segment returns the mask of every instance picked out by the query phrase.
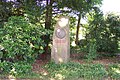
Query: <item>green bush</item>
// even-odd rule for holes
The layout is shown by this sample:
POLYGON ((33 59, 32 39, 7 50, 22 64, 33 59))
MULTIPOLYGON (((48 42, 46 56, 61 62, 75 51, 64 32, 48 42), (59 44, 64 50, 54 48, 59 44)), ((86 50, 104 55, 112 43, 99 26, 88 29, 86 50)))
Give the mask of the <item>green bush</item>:
POLYGON ((88 41, 85 39, 81 39, 78 43, 78 45, 81 51, 84 52, 88 52, 88 48, 87 50, 88 47, 88 43, 87 45, 88 41))
POLYGON ((89 50, 87 55, 86 56, 86 57, 88 61, 92 61, 92 60, 97 58, 97 49, 96 51, 97 48, 96 43, 93 39, 91 42, 90 40, 89 46, 89 50))
POLYGON ((109 14, 104 18, 102 13, 100 11, 96 12, 94 14, 94 11, 92 16, 89 16, 88 21, 89 25, 85 25, 87 26, 86 29, 86 38, 87 40, 92 39, 96 39, 97 51, 99 52, 103 52, 114 53, 118 52, 118 48, 119 48, 118 44, 120 37, 120 33, 119 35, 120 31, 120 19, 119 15, 116 15, 112 13, 109 14))
POLYGON ((113 79, 118 80, 120 79, 120 64, 112 64, 108 66, 108 72, 109 76, 113 79))
POLYGON ((2 63, 0 60, 0 73, 4 73, 2 72, 7 73, 9 73, 11 68, 11 63, 7 61, 3 61, 2 63))
MULTIPOLYGON (((15 16, 11 16, 13 17, 10 17, 8 21, 3 28, 0 28, 0 46, 4 47, 5 51, 4 52, 0 51, 2 54, 1 56, 0 54, 1 61, 0 65, 7 65, 9 61, 12 64, 7 66, 10 66, 10 69, 9 70, 14 67, 15 67, 15 68, 18 73, 24 73, 26 69, 27 72, 27 68, 24 69, 22 68, 28 66, 29 67, 32 65, 21 65, 25 63, 30 64, 34 61, 38 54, 43 53, 43 48, 45 45, 44 41, 41 38, 42 35, 49 34, 49 31, 44 29, 42 26, 43 25, 32 24, 23 17, 19 16, 20 17, 15 16), (22 62, 19 64, 17 63, 22 62), (21 72, 20 71, 21 69, 21 72)), ((8 67, 2 66, 4 70, 8 67)))
POLYGON ((47 64, 46 63, 45 67, 48 71, 51 77, 58 79, 62 79, 60 78, 65 79, 69 79, 73 78, 73 79, 77 78, 92 79, 90 80, 97 79, 101 79, 107 75, 107 73, 104 67, 102 66, 104 65, 98 64, 82 64, 71 62, 64 64, 56 64, 52 62, 51 62, 47 64))
POLYGON ((10 74, 15 76, 19 76, 23 74, 30 74, 32 69, 32 67, 29 63, 23 62, 19 62, 17 63, 13 63, 12 68, 10 71, 10 74))

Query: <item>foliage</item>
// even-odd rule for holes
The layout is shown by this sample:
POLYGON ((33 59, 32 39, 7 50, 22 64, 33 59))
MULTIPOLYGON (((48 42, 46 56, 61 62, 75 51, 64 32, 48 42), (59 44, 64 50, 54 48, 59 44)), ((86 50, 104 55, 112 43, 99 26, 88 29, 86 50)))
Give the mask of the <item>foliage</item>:
POLYGON ((97 41, 92 40, 89 44, 89 51, 87 55, 86 56, 89 62, 90 61, 94 59, 97 58, 97 54, 96 47, 97 49, 96 42, 97 41))
POLYGON ((118 52, 119 45, 118 47, 119 43, 120 37, 120 16, 118 15, 116 15, 111 13, 107 15, 105 20, 106 24, 106 30, 105 34, 102 35, 107 37, 105 38, 108 38, 107 41, 105 39, 106 44, 108 40, 108 43, 109 41, 108 46, 111 46, 109 47, 108 48, 109 51, 114 52, 118 52), (112 50, 110 50, 110 49, 111 49, 112 50))
POLYGON ((45 79, 47 78, 43 79, 44 78, 41 74, 33 73, 35 72, 30 72, 27 74, 22 74, 15 76, 17 79, 37 79, 42 80, 40 79, 47 80, 45 79))
POLYGON ((5 52, 1 53, 4 55, 1 56, 1 60, 5 65, 9 64, 6 62, 10 62, 12 64, 7 66, 14 67, 18 70, 18 72, 22 72, 24 73, 27 68, 31 66, 32 65, 27 65, 18 64, 18 62, 23 61, 23 64, 26 63, 30 64, 34 61, 38 54, 43 53, 43 48, 45 45, 44 41, 41 38, 42 35, 50 33, 49 32, 49 31, 44 29, 41 25, 37 26, 39 25, 34 25, 30 23, 24 18, 20 16, 19 17, 13 16, 14 17, 10 17, 8 22, 7 22, 3 28, 0 28, 0 45, 4 47, 5 51, 5 52), (23 71, 19 71, 19 68, 20 70, 24 70, 23 71), (26 67, 26 69, 24 69, 22 68, 26 67))
MULTIPOLYGON (((17 75, 13 74, 15 75, 9 74, 5 73, 7 74, 2 74, 0 75, 0 79, 15 79, 13 78, 17 79, 21 79, 19 80, 24 79, 40 79, 40 80, 44 78, 44 76, 40 75, 42 74, 33 73, 35 72, 30 72, 31 70, 28 72, 30 73, 22 74, 24 73, 17 75), (12 78, 10 78, 10 75, 12 75, 12 78)), ((45 77, 46 78, 43 80, 49 79, 45 77)))
POLYGON ((45 67, 48 71, 51 77, 55 78, 56 79, 70 79, 73 78, 71 79, 77 78, 79 78, 90 79, 88 80, 92 79, 90 80, 95 79, 101 79, 107 75, 106 71, 103 66, 104 65, 98 64, 82 64, 71 62, 64 64, 56 64, 52 62, 51 62, 47 64, 46 63, 45 67))
POLYGON ((73 43, 71 42, 75 41, 75 32, 76 26, 75 28, 76 24, 76 18, 75 17, 71 17, 69 18, 70 22, 69 26, 70 28, 70 42, 73 43))
POLYGON ((40 18, 41 14, 43 17, 43 13, 45 9, 43 5, 42 7, 43 3, 41 5, 41 1, 36 0, 32 0, 28 1, 28 0, 27 1, 23 0, 1 0, 0 3, 0 24, 1 24, 0 27, 3 27, 3 25, 4 22, 7 22, 9 17, 14 16, 24 16, 24 15, 28 17, 31 23, 39 22, 42 18, 40 18))
POLYGON ((78 15, 79 13, 82 14, 80 13, 81 11, 83 15, 84 14, 90 11, 91 9, 92 11, 92 9, 96 4, 97 6, 102 4, 102 2, 101 4, 102 0, 79 0, 73 1, 75 0, 68 0, 70 1, 66 0, 57 0, 58 2, 58 7, 61 8, 67 7, 67 8, 71 9, 72 12, 78 15))
POLYGON ((11 63, 7 61, 6 61, 1 62, 0 60, 0 73, 4 73, 2 72, 6 73, 10 73, 9 72, 11 68, 11 63))
MULTIPOLYGON (((75 27, 77 17, 73 17, 74 14, 78 16, 84 17, 86 13, 89 13, 88 20, 88 24, 83 28, 86 28, 86 36, 84 41, 80 45, 80 49, 76 49, 76 53, 80 53, 77 51, 82 49, 83 50, 87 52, 88 52, 87 58, 90 60, 96 58, 96 51, 105 52, 117 52, 119 39, 120 39, 120 20, 119 16, 116 16, 112 14, 107 15, 105 19, 104 20, 103 13, 96 6, 100 5, 102 1, 103 0, 50 0, 15 0, 11 1, 1 0, 0 3, 0 46, 3 46, 4 50, 5 51, 0 51, 0 60, 1 58, 0 67, 0 72, 10 72, 10 74, 17 75, 24 73, 24 72, 29 73, 31 67, 30 63, 31 64, 39 53, 43 53, 43 49, 46 45, 44 44, 49 42, 48 38, 41 39, 41 37, 44 37, 51 34, 50 29, 53 29, 52 25, 55 23, 56 14, 63 14, 70 13, 71 18, 70 19, 71 23, 70 24, 70 32, 72 41, 74 41, 75 35, 75 27), (91 42, 91 40, 95 40, 95 42, 91 42), (15 70, 15 72, 11 72, 11 70, 15 70), (25 16, 25 18, 24 18, 20 16, 25 16), (13 16, 15 17, 10 17, 13 16)), ((59 73, 63 75, 64 73, 65 77, 70 77, 72 74, 72 76, 85 77, 90 78, 93 73, 93 77, 97 75, 98 76, 98 73, 94 72, 91 71, 91 67, 89 69, 87 65, 81 65, 79 64, 79 67, 77 66, 78 64, 72 63, 58 65, 51 63, 50 62, 49 66, 53 66, 53 68, 50 67, 51 70, 48 71, 54 70, 52 71, 54 72, 50 74, 53 76, 57 77, 60 75, 55 75, 55 73, 59 73), (53 69, 56 68, 56 66, 58 71, 57 72, 53 69), (72 65, 77 67, 78 68, 73 68, 72 65), (91 72, 85 70, 87 70, 87 67, 91 72), (83 70, 83 74, 81 70, 81 68, 83 70), (65 67, 67 66, 68 68, 65 67), (61 70, 62 72, 59 71, 61 70)), ((99 75, 103 77, 104 71, 104 69, 102 74, 102 71, 99 75)), ((111 75, 113 75, 112 72, 111 75)), ((95 66, 98 67, 100 66, 95 66)), ((95 69, 97 68, 92 68, 95 69)))
POLYGON ((12 14, 12 4, 10 2, 6 2, 6 0, 1 0, 0 3, 0 27, 3 27, 3 23, 6 22, 10 15, 11 17, 12 14))
POLYGON ((120 64, 112 64, 108 66, 108 72, 110 77, 116 80, 119 80, 120 78, 120 64))
POLYGON ((71 46, 70 49, 70 53, 73 54, 80 54, 78 53, 82 52, 80 48, 78 47, 80 46, 74 46, 76 47, 71 46))
POLYGON ((58 4, 59 8, 63 8, 64 11, 66 12, 67 11, 72 13, 73 14, 78 16, 78 20, 76 32, 76 38, 75 42, 78 46, 78 37, 79 33, 80 23, 82 18, 85 17, 85 14, 90 12, 91 10, 96 8, 96 6, 100 6, 102 3, 101 4, 102 0, 68 0, 70 1, 66 0, 61 0, 57 2, 59 3, 58 4), (64 10, 64 6, 66 9, 64 10))
POLYGON ((80 41, 79 39, 78 45, 81 51, 84 52, 88 52, 89 51, 88 48, 89 44, 87 40, 85 39, 81 39, 80 41))
POLYGON ((14 76, 17 76, 23 74, 27 74, 31 73, 32 67, 29 63, 23 62, 17 62, 19 63, 14 63, 12 64, 12 68, 9 73, 14 76))
POLYGON ((31 23, 35 24, 39 22, 42 24, 44 23, 42 23, 45 19, 45 14, 44 16, 45 8, 45 7, 41 5, 45 4, 43 3, 42 2, 37 0, 25 1, 24 0, 20 2, 24 3, 23 4, 24 16, 26 16, 29 20, 31 23))
MULTIPOLYGON (((73 0, 68 0, 70 1, 66 0, 32 0, 28 1, 24 0, 18 0, 8 1, 2 0, 0 8, 1 12, 0 14, 4 17, 0 18, 2 21, 1 25, 2 24, 7 21, 9 17, 14 15, 15 16, 26 16, 26 19, 33 24, 39 24, 39 23, 46 26, 43 27, 49 30, 53 29, 52 25, 54 24, 53 22, 55 18, 52 18, 58 14, 64 14, 68 13, 68 14, 70 13, 70 16, 76 15, 79 16, 79 13, 82 17, 86 15, 85 14, 89 12, 97 6, 95 5, 100 6, 102 1, 103 0, 75 0, 77 1, 73 0), (5 21, 3 20, 1 19, 5 19, 5 21), (72 12, 73 15, 71 15, 72 12)), ((74 27, 72 30, 75 29, 75 25, 73 25, 76 21, 75 17, 71 19, 70 18, 71 23, 70 28, 74 27)), ((49 39, 45 40, 44 40, 47 45, 50 41, 50 39, 49 39)), ((72 40, 74 38, 76 37, 74 37, 75 33, 73 34, 72 32, 71 36, 72 40)), ((49 38, 49 35, 46 35, 47 34, 43 35, 46 39, 46 36, 48 36, 48 38, 49 38)))
POLYGON ((89 24, 87 28, 86 26, 87 31, 86 29, 87 33, 86 31, 87 35, 86 33, 86 38, 89 42, 89 39, 94 39, 96 40, 97 50, 97 51, 101 52, 105 52, 114 53, 118 51, 118 47, 119 35, 119 30, 120 24, 119 26, 120 20, 119 16, 113 15, 114 14, 109 14, 105 17, 107 18, 104 18, 102 12, 98 11, 100 10, 95 10, 97 11, 91 13, 91 16, 88 17, 88 22, 89 24))

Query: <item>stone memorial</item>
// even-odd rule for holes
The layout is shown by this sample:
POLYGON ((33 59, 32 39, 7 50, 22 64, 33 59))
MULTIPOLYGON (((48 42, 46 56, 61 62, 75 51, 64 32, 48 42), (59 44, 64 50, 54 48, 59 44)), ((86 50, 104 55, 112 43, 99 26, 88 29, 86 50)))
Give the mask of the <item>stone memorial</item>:
POLYGON ((59 18, 55 26, 53 36, 53 42, 51 54, 51 59, 55 61, 55 63, 65 63, 69 61, 70 55, 70 44, 69 29, 69 18, 64 16, 63 16, 59 18))

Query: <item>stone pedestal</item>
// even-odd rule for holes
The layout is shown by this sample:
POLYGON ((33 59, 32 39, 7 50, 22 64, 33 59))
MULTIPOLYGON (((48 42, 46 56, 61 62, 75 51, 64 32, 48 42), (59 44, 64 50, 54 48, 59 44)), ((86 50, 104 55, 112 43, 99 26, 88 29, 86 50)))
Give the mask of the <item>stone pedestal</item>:
POLYGON ((69 18, 67 17, 60 17, 59 20, 58 20, 56 25, 54 29, 53 38, 53 44, 52 46, 51 57, 53 61, 54 59, 55 63, 65 63, 69 61, 70 55, 70 44, 69 29, 69 18))

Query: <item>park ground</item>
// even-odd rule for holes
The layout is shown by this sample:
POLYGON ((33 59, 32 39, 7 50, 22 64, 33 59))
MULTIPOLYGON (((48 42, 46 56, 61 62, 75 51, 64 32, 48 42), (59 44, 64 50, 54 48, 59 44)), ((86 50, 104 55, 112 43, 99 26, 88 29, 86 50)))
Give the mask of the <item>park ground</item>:
MULTIPOLYGON (((49 63, 51 62, 50 57, 50 55, 47 55, 49 56, 45 59, 40 59, 42 58, 35 59, 37 60, 33 63, 32 67, 32 71, 33 71, 35 75, 31 75, 19 77, 18 78, 12 77, 9 78, 8 76, 6 77, 7 76, 1 77, 1 78, 0 80, 90 80, 88 79, 90 78, 85 79, 81 78, 77 78, 67 79, 68 78, 64 79, 63 76, 61 79, 61 75, 57 75, 57 78, 51 77, 51 71, 50 73, 49 68, 47 70, 45 67, 46 65, 51 64, 48 66, 50 67, 51 66, 56 69, 56 72, 53 68, 54 72, 53 70, 53 75, 55 71, 56 73, 58 69, 55 68, 57 67, 54 67, 54 64, 52 64, 49 63)), ((70 62, 77 63, 75 64, 87 65, 85 64, 92 65, 90 64, 95 65, 100 64, 104 66, 105 70, 108 70, 109 69, 109 65, 119 64, 118 65, 118 69, 119 71, 117 75, 117 78, 111 78, 111 76, 108 76, 104 78, 100 79, 90 79, 91 80, 120 80, 119 77, 120 79, 120 66, 119 61, 120 63, 120 57, 118 56, 114 56, 110 57, 106 56, 107 57, 103 56, 105 57, 102 56, 98 58, 91 61, 89 61, 86 59, 85 59, 83 54, 85 53, 78 53, 80 54, 76 53, 78 54, 71 54, 70 58, 70 62)))
MULTIPOLYGON (((84 64, 82 65, 87 64, 102 64, 107 71, 109 67, 109 65, 119 64, 120 60, 120 57, 118 56, 114 56, 110 57, 106 56, 107 57, 104 56, 103 58, 103 56, 91 61, 86 61, 88 60, 83 58, 84 55, 81 55, 85 53, 79 53, 81 54, 71 54, 70 58, 70 62, 74 62, 80 64, 84 64)), ((50 58, 49 58, 45 60, 40 59, 36 60, 34 64, 33 65, 33 72, 37 73, 38 74, 42 74, 43 76, 47 76, 47 78, 49 78, 51 80, 57 80, 55 79, 50 77, 49 75, 49 71, 48 71, 42 66, 46 66, 44 65, 49 64, 50 60, 50 58)), ((101 80, 119 80, 119 78, 115 79, 113 79, 109 76, 101 80)), ((83 78, 77 79, 79 78, 75 79, 76 80, 87 80, 85 79, 81 79, 83 78)), ((44 80, 45 79, 46 80, 46 78, 43 77, 42 79, 44 80)), ((63 80, 65 79, 61 79, 59 80, 63 80)), ((104 54, 106 53, 101 53, 104 54)), ((120 76, 119 74, 118 76, 120 76)), ((120 69, 120 66, 119 67, 120 69)))

